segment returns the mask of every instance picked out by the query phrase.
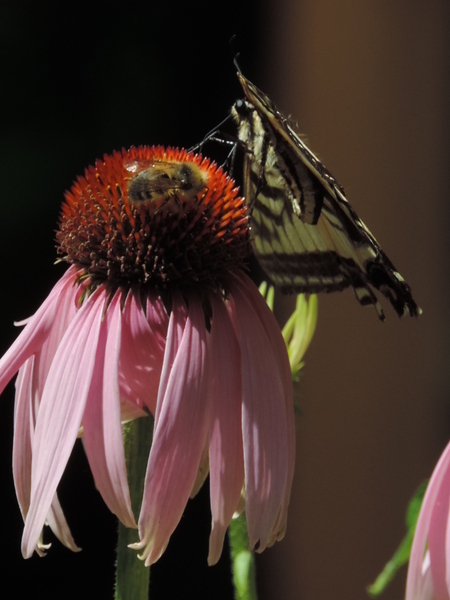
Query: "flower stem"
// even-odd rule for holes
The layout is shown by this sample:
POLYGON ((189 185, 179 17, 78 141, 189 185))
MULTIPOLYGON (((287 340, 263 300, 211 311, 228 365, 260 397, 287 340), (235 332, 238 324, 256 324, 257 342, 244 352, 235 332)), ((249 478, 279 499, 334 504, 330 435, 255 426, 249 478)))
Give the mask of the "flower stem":
POLYGON ((232 520, 229 526, 228 532, 232 565, 233 579, 235 594, 235 600, 257 600, 255 569, 255 561, 254 552, 248 550, 248 538, 245 514, 243 513, 237 518, 232 520))
MULTIPOLYGON (((150 571, 149 567, 145 567, 144 562, 138 559, 135 552, 128 548, 128 544, 138 542, 138 530, 127 528, 119 522, 116 569, 115 600, 149 600, 149 581, 150 571)), ((124 440, 126 464, 133 511, 135 515, 139 514, 142 498, 148 457, 152 441, 153 427, 153 419, 151 415, 146 418, 140 418, 124 425, 124 440)))

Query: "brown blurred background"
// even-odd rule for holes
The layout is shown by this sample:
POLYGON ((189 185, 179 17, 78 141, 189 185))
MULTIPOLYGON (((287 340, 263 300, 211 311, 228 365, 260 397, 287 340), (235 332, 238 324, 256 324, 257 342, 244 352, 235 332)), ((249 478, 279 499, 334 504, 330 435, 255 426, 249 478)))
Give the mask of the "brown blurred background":
MULTIPOLYGON (((351 291, 320 298, 318 332, 308 353, 300 389, 300 403, 304 413, 299 422, 297 467, 286 539, 257 559, 261 600, 354 600, 366 597, 365 589, 401 542, 406 504, 420 482, 428 476, 450 436, 448 357, 450 325, 446 307, 449 290, 449 57, 450 6, 447 0, 340 0, 231 1, 219 6, 206 1, 164 3, 143 1, 43 3, 5 1, 0 9, 0 64, 2 76, 0 147, 2 238, 1 352, 5 351, 17 334, 11 323, 34 312, 63 270, 54 266, 54 231, 62 195, 77 174, 104 152, 137 143, 192 145, 223 118, 240 93, 227 41, 236 33, 242 70, 307 134, 311 147, 345 187, 349 199, 409 284, 424 312, 420 320, 399 319, 385 302, 386 323, 380 324, 374 310, 360 308, 351 291)), ((20 556, 21 519, 14 496, 11 473, 13 385, 9 386, 0 403, 2 505, 4 512, 3 544, 0 550, 5 590, 10 598, 111 598, 115 524, 96 492, 81 448, 76 449, 59 492, 81 553, 73 556, 56 542, 46 559, 23 561, 20 556)), ((187 510, 165 556, 152 571, 153 598, 231 599, 226 551, 219 566, 207 569, 208 501, 206 490, 187 510)), ((388 600, 403 598, 405 575, 403 570, 384 597, 388 600)))
MULTIPOLYGON (((275 41, 264 50, 268 78, 263 87, 298 123, 300 131, 307 133, 312 148, 345 187, 348 198, 412 288, 423 313, 419 320, 399 319, 385 302, 387 321, 380 325, 373 310, 359 308, 351 292, 320 298, 318 331, 307 357, 301 388, 302 415, 298 430, 297 466, 287 540, 262 558, 268 598, 321 600, 329 598, 352 599, 365 597, 364 589, 393 553, 404 533, 405 505, 421 480, 428 477, 450 436, 449 387, 449 152, 450 48, 449 43, 450 3, 439 0, 429 2, 340 0, 285 0, 272 4, 263 37, 275 41)), ((386 600, 403 597, 405 574, 403 570, 384 596, 386 600)))

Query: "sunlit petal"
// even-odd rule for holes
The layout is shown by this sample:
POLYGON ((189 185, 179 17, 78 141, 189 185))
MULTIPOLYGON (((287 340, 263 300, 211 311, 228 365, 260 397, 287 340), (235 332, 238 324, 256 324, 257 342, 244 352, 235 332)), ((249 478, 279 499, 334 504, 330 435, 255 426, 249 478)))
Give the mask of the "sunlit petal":
POLYGON ((258 551, 262 551, 269 542, 286 495, 286 489, 290 463, 286 406, 284 398, 284 388, 274 351, 267 334, 246 295, 239 285, 234 284, 231 288, 233 301, 230 305, 230 311, 235 322, 241 351, 242 393, 242 419, 245 469, 246 513, 250 547, 258 544, 258 551))
MULTIPOLYGON (((174 305, 169 325, 168 342, 165 355, 153 442, 147 473, 139 526, 141 541, 132 547, 143 549, 142 557, 148 565, 158 560, 167 545, 169 538, 179 521, 194 484, 206 437, 208 420, 205 383, 207 336, 202 308, 196 299, 190 298, 189 314, 180 340, 182 326, 178 321, 179 307, 174 305)), ((181 311, 182 322, 185 317, 181 311)))
POLYGON ((68 328, 53 360, 44 389, 38 416, 33 444, 33 458, 32 481, 30 505, 26 520, 22 544, 23 555, 27 557, 31 555, 39 537, 59 481, 66 465, 78 432, 90 387, 93 372, 104 303, 104 299, 101 293, 96 292, 84 305, 68 328))
POLYGON ((5 386, 26 360, 40 349, 52 330, 55 320, 55 313, 61 296, 64 296, 68 289, 73 286, 76 275, 76 269, 72 266, 54 287, 50 294, 35 314, 28 321, 26 326, 10 348, 0 360, 0 394, 5 386))

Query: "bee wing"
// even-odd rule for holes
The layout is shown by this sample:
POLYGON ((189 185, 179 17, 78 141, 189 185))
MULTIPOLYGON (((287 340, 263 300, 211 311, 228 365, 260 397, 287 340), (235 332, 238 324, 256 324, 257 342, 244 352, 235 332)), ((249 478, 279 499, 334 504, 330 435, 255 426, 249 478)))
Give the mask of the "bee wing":
POLYGON ((147 159, 128 159, 123 161, 124 168, 131 174, 129 175, 137 174, 147 169, 152 168, 158 169, 167 170, 173 169, 174 163, 173 161, 167 161, 154 158, 149 160, 147 159))

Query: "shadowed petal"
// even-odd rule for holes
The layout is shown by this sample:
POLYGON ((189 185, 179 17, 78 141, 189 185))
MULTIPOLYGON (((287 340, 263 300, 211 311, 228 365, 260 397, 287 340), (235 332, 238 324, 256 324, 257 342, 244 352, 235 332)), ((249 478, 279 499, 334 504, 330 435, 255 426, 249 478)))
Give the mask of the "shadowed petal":
POLYGON ((216 564, 221 555, 225 533, 239 502, 244 481, 244 465, 241 420, 241 407, 242 399, 240 353, 237 338, 226 308, 222 300, 211 293, 210 299, 213 311, 209 349, 210 374, 209 379, 210 425, 210 488, 212 519, 212 528, 209 547, 208 565, 216 564))
POLYGON ((189 304, 189 315, 183 328, 185 318, 184 309, 178 298, 174 299, 170 320, 160 388, 153 441, 147 472, 142 507, 139 522, 140 542, 130 547, 143 550, 141 557, 147 566, 160 558, 172 533, 180 519, 194 484, 206 438, 208 420, 205 383, 205 370, 207 335, 204 316, 200 301, 192 297, 189 304))
POLYGON ((276 318, 257 288, 245 273, 240 273, 239 278, 246 290, 246 295, 266 332, 271 344, 278 367, 284 394, 283 395, 286 413, 288 453, 287 476, 284 497, 278 521, 274 528, 274 536, 269 541, 269 546, 283 538, 286 530, 287 514, 295 465, 295 420, 293 390, 291 371, 287 349, 276 318))
POLYGON ((72 321, 58 348, 51 366, 43 393, 36 426, 33 448, 32 482, 30 508, 26 519, 22 543, 22 552, 25 557, 31 556, 40 534, 58 484, 77 436, 90 386, 95 360, 104 302, 104 291, 100 287, 86 302, 72 321))
POLYGON ((149 292, 146 305, 146 313, 149 326, 156 341, 159 345, 162 351, 164 351, 166 343, 167 332, 169 321, 169 317, 160 296, 156 293, 149 292))
POLYGON ((285 500, 289 463, 288 433, 283 386, 278 366, 278 362, 266 332, 247 297, 247 291, 235 280, 230 286, 232 299, 229 304, 229 311, 237 331, 241 354, 242 392, 243 403, 242 410, 242 419, 245 471, 246 514, 250 548, 252 548, 259 542, 258 551, 262 552, 271 540, 280 510, 285 500))
POLYGON ((128 527, 137 527, 132 510, 127 478, 121 421, 121 410, 118 377, 118 364, 121 341, 121 311, 120 306, 121 292, 116 292, 103 320, 101 326, 91 385, 83 418, 84 440, 86 452, 96 485, 109 509, 128 527))
POLYGON ((204 483, 208 475, 209 471, 209 441, 207 438, 205 445, 203 449, 201 458, 193 488, 190 494, 190 499, 194 498, 200 490, 204 483))
POLYGON ((160 377, 164 355, 164 347, 160 343, 161 331, 167 331, 168 317, 161 302, 155 299, 155 306, 151 308, 147 305, 147 318, 142 308, 139 300, 133 293, 129 293, 126 300, 122 316, 123 322, 119 369, 119 379, 121 396, 141 407, 146 406, 154 415, 156 408, 156 403, 160 377), (162 322, 153 328, 159 332, 155 335, 152 325, 154 325, 154 318, 160 318, 162 322))

